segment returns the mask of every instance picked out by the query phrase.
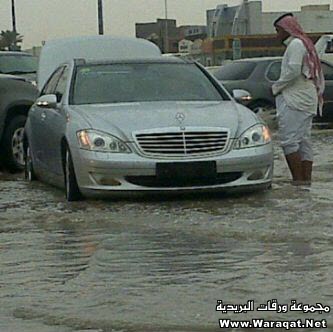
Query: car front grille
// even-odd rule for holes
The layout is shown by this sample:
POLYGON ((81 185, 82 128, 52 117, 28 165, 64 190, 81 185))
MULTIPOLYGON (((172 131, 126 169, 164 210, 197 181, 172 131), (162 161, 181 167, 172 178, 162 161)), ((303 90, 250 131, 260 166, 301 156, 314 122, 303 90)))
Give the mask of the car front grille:
POLYGON ((139 148, 144 155, 158 156, 187 157, 204 155, 219 154, 225 151, 227 147, 229 139, 229 130, 218 128, 208 130, 198 129, 177 130, 169 131, 163 131, 135 133, 135 139, 139 148))

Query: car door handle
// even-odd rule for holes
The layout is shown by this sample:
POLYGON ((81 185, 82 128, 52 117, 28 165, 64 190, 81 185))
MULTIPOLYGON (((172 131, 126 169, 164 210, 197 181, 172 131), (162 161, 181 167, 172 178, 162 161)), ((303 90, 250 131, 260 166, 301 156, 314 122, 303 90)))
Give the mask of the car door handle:
POLYGON ((46 112, 42 112, 41 115, 41 120, 45 120, 46 118, 46 112))

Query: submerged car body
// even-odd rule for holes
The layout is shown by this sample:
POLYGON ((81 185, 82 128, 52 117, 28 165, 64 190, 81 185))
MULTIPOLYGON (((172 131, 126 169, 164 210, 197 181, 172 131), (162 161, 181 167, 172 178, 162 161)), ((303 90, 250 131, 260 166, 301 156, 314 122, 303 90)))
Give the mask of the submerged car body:
POLYGON ((38 95, 36 84, 37 59, 28 53, 9 51, 0 51, 0 163, 4 165, 10 172, 22 171, 24 167, 23 138, 24 127, 27 114, 30 107, 36 99, 38 95))
POLYGON ((67 200, 76 200, 83 196, 105 195, 124 192, 172 192, 204 190, 225 190, 234 188, 251 189, 267 188, 271 185, 273 168, 273 155, 271 139, 267 128, 256 115, 245 107, 235 102, 221 85, 199 65, 175 58, 140 56, 134 59, 88 60, 71 60, 58 67, 48 80, 35 104, 31 108, 26 126, 26 172, 29 179, 36 177, 60 187, 65 185, 67 200))

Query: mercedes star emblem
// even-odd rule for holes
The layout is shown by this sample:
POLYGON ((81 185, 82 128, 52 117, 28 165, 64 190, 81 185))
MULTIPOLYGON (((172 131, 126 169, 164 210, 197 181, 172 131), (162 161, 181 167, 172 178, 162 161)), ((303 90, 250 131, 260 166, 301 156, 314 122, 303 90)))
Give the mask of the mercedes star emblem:
POLYGON ((175 117, 180 124, 182 124, 182 123, 185 119, 185 115, 182 113, 177 113, 175 117))

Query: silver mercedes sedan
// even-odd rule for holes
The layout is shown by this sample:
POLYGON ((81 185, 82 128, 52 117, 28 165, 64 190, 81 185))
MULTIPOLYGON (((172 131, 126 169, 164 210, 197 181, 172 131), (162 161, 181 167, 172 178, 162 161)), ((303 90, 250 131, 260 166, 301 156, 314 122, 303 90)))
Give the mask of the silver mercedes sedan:
MULTIPOLYGON (((234 100, 223 87, 199 64, 169 57, 110 61, 97 61, 74 59, 58 67, 48 80, 35 103, 30 110, 25 128, 26 176, 28 180, 38 179, 65 189, 67 200, 74 201, 84 197, 135 192, 140 193, 164 192, 223 191, 238 189, 249 191, 268 188, 271 184, 273 169, 273 150, 270 133, 266 125, 251 111, 234 100)), ((242 91, 234 91, 235 99, 246 97, 242 91)))

